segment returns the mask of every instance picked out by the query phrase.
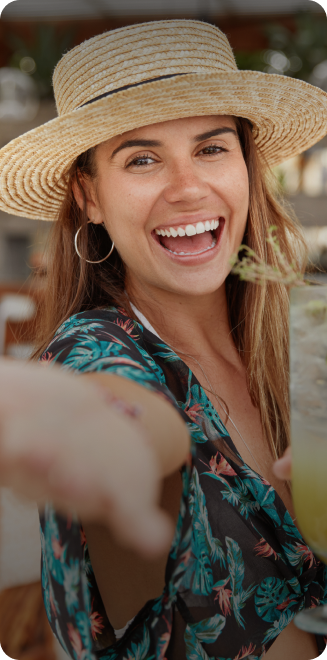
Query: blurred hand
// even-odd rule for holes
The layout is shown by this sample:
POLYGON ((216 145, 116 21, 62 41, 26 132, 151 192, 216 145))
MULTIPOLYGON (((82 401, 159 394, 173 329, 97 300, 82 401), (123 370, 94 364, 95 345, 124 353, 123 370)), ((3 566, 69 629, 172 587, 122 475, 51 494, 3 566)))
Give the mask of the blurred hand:
POLYGON ((63 513, 75 512, 85 520, 95 520, 106 522, 119 542, 138 551, 147 558, 161 554, 169 547, 173 532, 172 524, 168 517, 157 505, 160 492, 160 482, 158 460, 146 432, 139 424, 105 403, 96 387, 86 378, 52 367, 21 363, 0 358, 0 484, 12 487, 19 493, 42 504, 49 500, 63 513))
POLYGON ((291 480, 292 462, 291 449, 292 448, 288 447, 283 456, 279 460, 274 463, 273 467, 273 471, 276 477, 282 480, 291 480))

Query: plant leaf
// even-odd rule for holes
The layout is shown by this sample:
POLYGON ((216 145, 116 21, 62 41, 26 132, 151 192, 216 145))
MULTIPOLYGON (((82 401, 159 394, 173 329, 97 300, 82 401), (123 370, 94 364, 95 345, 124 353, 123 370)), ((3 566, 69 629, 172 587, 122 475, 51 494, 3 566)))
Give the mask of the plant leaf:
POLYGON ((221 632, 225 626, 226 621, 225 617, 219 614, 217 614, 212 617, 203 620, 195 624, 189 624, 191 629, 195 634, 197 638, 200 642, 207 643, 214 643, 217 639, 221 632))

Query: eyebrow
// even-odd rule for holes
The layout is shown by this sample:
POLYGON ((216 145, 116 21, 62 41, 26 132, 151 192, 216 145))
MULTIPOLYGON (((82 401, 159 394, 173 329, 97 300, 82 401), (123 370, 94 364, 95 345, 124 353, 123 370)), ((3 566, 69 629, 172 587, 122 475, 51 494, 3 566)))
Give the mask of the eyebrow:
POLYGON ((111 159, 120 151, 127 148, 134 147, 158 147, 162 146, 162 142, 156 140, 136 139, 130 139, 132 140, 127 140, 123 142, 113 151, 111 155, 111 159))
MULTIPOLYGON (((162 142, 157 140, 141 139, 131 139, 123 142, 113 151, 110 158, 112 159, 118 152, 124 149, 134 147, 150 148, 151 147, 159 147, 164 146, 162 142)), ((198 135, 193 138, 192 142, 197 143, 204 141, 212 137, 221 135, 227 133, 232 133, 238 138, 237 130, 227 126, 218 128, 212 130, 198 135)))
POLYGON ((217 128, 207 132, 198 135, 193 138, 193 142, 201 142, 211 138, 212 137, 221 135, 227 133, 233 133, 238 138, 238 134, 236 130, 230 127, 225 127, 217 128))

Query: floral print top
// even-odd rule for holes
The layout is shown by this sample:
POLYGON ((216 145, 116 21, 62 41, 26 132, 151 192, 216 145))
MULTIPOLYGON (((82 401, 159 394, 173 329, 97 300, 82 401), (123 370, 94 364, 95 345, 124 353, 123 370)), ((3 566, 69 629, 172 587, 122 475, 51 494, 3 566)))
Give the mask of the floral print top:
MULTIPOLYGON (((178 521, 166 568, 166 584, 161 596, 146 603, 120 639, 116 638, 102 603, 91 564, 84 532, 78 520, 57 514, 50 502, 41 513, 42 581, 45 607, 53 631, 69 656, 75 660, 90 660, 97 657, 106 660, 258 660, 263 657, 277 637, 301 609, 327 603, 327 569, 313 554, 304 541, 280 498, 271 485, 246 465, 236 450, 218 414, 193 374, 175 353, 154 334, 127 316, 123 309, 111 308, 80 313, 68 319, 59 329, 42 357, 43 362, 61 364, 64 369, 83 373, 105 371, 131 379, 167 398, 180 413, 188 427, 192 441, 191 459, 181 470, 183 490, 178 521)), ((325 649, 325 639, 317 636, 319 653, 325 649)))

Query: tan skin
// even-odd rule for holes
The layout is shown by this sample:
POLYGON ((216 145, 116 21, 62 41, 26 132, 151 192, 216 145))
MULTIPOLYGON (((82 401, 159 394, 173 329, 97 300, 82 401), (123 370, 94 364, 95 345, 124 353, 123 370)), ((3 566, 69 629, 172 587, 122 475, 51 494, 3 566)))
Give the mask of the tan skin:
MULTIPOLYGON (((225 425, 237 449, 247 463, 273 485, 294 519, 292 500, 287 486, 274 475, 272 457, 264 438, 258 410, 253 406, 248 392, 245 370, 232 339, 228 322, 225 289, 225 281, 230 269, 229 260, 242 241, 248 210, 248 176, 232 117, 212 117, 187 118, 139 128, 102 144, 96 150, 97 177, 95 181, 84 181, 89 217, 94 223, 104 223, 127 267, 127 291, 165 342, 173 346, 207 390, 208 384, 203 374, 204 370, 215 391, 228 405, 231 417, 248 445, 250 452, 228 419, 225 425), (153 236, 154 228, 167 227, 180 218, 196 218, 202 212, 225 219, 219 251, 208 262, 189 266, 173 260, 159 248, 153 236), (114 153, 126 140, 155 141, 155 146, 128 146, 114 153), (203 134, 223 128, 232 130, 203 140, 203 134), (194 359, 201 363, 202 370, 194 359)), ((148 599, 159 595, 163 587, 166 553, 159 560, 145 561, 132 550, 122 550, 106 528, 85 522, 85 526, 95 573, 109 617, 114 627, 122 627, 148 599), (121 596, 118 602, 118 584, 121 596)), ((315 637, 299 630, 291 623, 276 640, 266 656, 270 660, 308 660, 318 655, 315 637)), ((164 481, 162 505, 176 521, 180 492, 178 473, 173 471, 164 481)), ((225 422, 220 405, 213 394, 208 395, 225 422)), ((76 185, 74 195, 82 207, 81 194, 76 185)))

